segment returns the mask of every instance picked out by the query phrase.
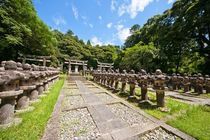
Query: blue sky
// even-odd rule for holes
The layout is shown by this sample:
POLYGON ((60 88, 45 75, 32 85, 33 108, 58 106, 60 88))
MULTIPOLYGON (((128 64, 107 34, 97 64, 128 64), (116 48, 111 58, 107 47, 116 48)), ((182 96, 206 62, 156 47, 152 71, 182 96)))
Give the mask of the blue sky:
POLYGON ((109 44, 122 45, 129 34, 129 29, 132 25, 136 24, 143 25, 151 17, 157 14, 163 13, 166 9, 170 8, 175 0, 33 0, 35 8, 39 16, 50 28, 57 29, 64 33, 70 28, 77 36, 85 41, 90 40, 93 45, 99 44, 100 45, 105 44, 109 44))

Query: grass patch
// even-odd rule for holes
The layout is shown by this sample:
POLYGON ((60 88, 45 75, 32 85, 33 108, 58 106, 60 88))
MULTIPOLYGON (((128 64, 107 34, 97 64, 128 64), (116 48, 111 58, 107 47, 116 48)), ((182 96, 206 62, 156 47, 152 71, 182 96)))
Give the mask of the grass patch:
POLYGON ((209 140, 210 136, 210 108, 205 106, 194 106, 187 110, 188 111, 184 114, 183 114, 175 119, 167 122, 168 124, 181 130, 196 138, 196 139, 209 140))
MULTIPOLYGON (((137 100, 137 102, 129 102, 136 106, 140 108, 149 114, 159 119, 166 119, 164 118, 170 115, 172 116, 178 114, 179 114, 186 111, 186 110, 191 107, 188 104, 177 101, 170 98, 165 98, 166 104, 166 105, 169 110, 168 112, 164 112, 157 108, 156 103, 156 97, 154 92, 148 91, 148 95, 149 99, 152 104, 146 103, 139 104, 137 100)), ((137 99, 139 99, 141 95, 141 90, 138 86, 136 89, 135 95, 137 99)), ((128 99, 127 98, 129 94, 127 90, 126 94, 121 95, 120 93, 119 95, 120 97, 126 99, 128 99)))
MULTIPOLYGON (((167 107, 169 111, 168 112, 164 112, 157 108, 156 103, 156 98, 155 93, 149 91, 148 94, 149 100, 152 104, 147 103, 147 102, 139 104, 137 99, 137 102, 129 102, 143 110, 149 114, 159 119, 166 119, 164 118, 170 115, 172 116, 184 112, 190 108, 190 106, 188 104, 177 101, 170 98, 165 98, 166 103, 166 107, 167 107)), ((136 92, 136 98, 139 99, 141 95, 140 91, 140 88, 138 88, 139 91, 136 92)), ((127 94, 127 96, 119 96, 122 98, 127 99, 127 98, 129 94, 127 94)))
POLYGON ((210 93, 204 93, 202 94, 201 94, 197 97, 206 98, 210 98, 210 93))
MULTIPOLYGON (((163 119, 168 116, 171 115, 169 116, 174 116, 182 113, 189 109, 191 107, 188 104, 184 103, 168 98, 166 98, 166 106, 168 110, 167 112, 164 112, 160 110, 160 109, 155 106, 157 105, 152 106, 150 105, 144 106, 146 105, 139 105, 139 107, 149 114, 159 119, 163 119)), ((150 100, 154 103, 153 101, 156 101, 154 100, 150 100)), ((156 105, 156 102, 155 103, 156 105)))
POLYGON ((33 105, 35 108, 35 110, 31 112, 25 113, 16 116, 23 119, 21 124, 17 126, 15 126, 2 130, 0 130, 0 139, 7 140, 28 140, 26 139, 35 140, 40 139, 43 134, 44 130, 48 120, 49 119, 52 112, 55 104, 57 100, 59 94, 64 82, 65 77, 66 76, 62 75, 60 80, 55 83, 46 97, 41 98, 41 102, 33 104, 33 105))

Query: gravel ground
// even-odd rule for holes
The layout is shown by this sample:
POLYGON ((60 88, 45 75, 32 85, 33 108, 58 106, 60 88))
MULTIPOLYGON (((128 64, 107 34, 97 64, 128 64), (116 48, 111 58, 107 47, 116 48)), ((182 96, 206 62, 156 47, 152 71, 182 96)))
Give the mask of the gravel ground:
POLYGON ((152 131, 144 135, 139 137, 140 140, 181 140, 181 138, 177 137, 178 136, 174 135, 173 134, 168 132, 161 128, 159 128, 157 129, 152 131))
POLYGON ((96 139, 101 136, 100 135, 98 130, 96 126, 93 121, 91 116, 86 108, 82 108, 84 109, 80 109, 64 112, 62 114, 60 120, 60 129, 58 138, 62 140, 72 139, 75 140, 81 139, 84 140, 96 139))
POLYGON ((97 97, 101 99, 103 102, 108 103, 106 102, 111 102, 116 101, 116 99, 109 95, 105 93, 102 93, 98 94, 94 94, 98 96, 97 97))
POLYGON ((117 104, 108 105, 108 106, 115 115, 120 118, 124 121, 128 123, 129 125, 133 125, 136 124, 142 127, 146 126, 148 124, 153 123, 150 120, 140 114, 128 107, 122 104, 119 103, 117 104))
POLYGON ((100 92, 103 91, 99 88, 88 88, 93 92, 100 92))
POLYGON ((95 84, 89 83, 83 83, 86 85, 93 85, 95 84))
POLYGON ((79 89, 65 89, 64 91, 65 93, 64 94, 68 95, 66 96, 71 95, 76 95, 80 94, 79 89))
POLYGON ((68 86, 69 89, 78 89, 78 87, 73 85, 72 86, 68 86))
POLYGON ((72 107, 81 106, 84 104, 84 101, 82 97, 80 96, 66 96, 64 99, 63 106, 64 104, 64 108, 72 107))
POLYGON ((94 85, 87 85, 88 88, 98 88, 94 85))

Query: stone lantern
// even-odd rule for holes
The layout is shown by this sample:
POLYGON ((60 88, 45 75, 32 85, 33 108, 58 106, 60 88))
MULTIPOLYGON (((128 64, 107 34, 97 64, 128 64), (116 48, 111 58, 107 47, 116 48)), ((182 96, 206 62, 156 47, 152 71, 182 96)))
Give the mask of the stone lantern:
POLYGON ((128 83, 130 86, 130 94, 128 98, 130 100, 136 99, 135 96, 135 87, 137 83, 136 79, 136 75, 134 70, 131 70, 130 75, 129 73, 128 83))
POLYGON ((111 80, 110 76, 111 74, 110 70, 108 70, 107 75, 106 73, 107 79, 106 87, 109 87, 111 80))
POLYGON ((182 87, 182 85, 184 78, 179 74, 177 74, 178 84, 178 89, 179 91, 182 87))
POLYGON ((114 84, 115 80, 114 82, 115 78, 115 74, 114 70, 109 71, 111 72, 110 75, 110 83, 109 88, 112 90, 114 90, 114 84))
POLYGON ((126 88, 126 84, 128 81, 127 73, 126 70, 123 70, 122 74, 120 75, 121 79, 121 85, 122 83, 121 87, 121 91, 119 92, 124 93, 125 93, 126 88))
MULTIPOLYGON (((39 75, 39 73, 37 72, 39 69, 36 65, 32 64, 31 67, 33 71, 31 72, 31 76, 30 80, 31 84, 37 87, 37 79, 39 75)), ((33 100, 31 101, 38 99, 38 96, 39 94, 36 88, 32 90, 29 95, 30 100, 33 100)))
POLYGON ((0 67, 0 72, 5 70, 4 66, 5 66, 6 61, 2 61, 0 67))
POLYGON ((200 73, 199 73, 197 78, 196 81, 196 86, 198 94, 202 94, 203 93, 204 81, 205 83, 204 79, 200 73))
POLYGON ((45 67, 41 66, 39 68, 39 76, 37 80, 38 80, 37 87, 37 89, 39 93, 39 95, 42 95, 44 91, 44 80, 46 75, 45 72, 45 67))
POLYGON ((210 93, 210 79, 209 75, 206 75, 205 78, 205 85, 206 93, 210 93))
POLYGON ((45 69, 45 78, 43 83, 44 83, 43 87, 44 85, 44 91, 47 91, 49 87, 49 81, 50 73, 47 67, 45 69))
POLYGON ((115 84, 114 91, 116 92, 120 91, 118 89, 120 78, 119 70, 118 68, 115 72, 114 78, 115 84))
POLYGON ((194 90, 194 92, 197 92, 196 82, 197 76, 197 74, 195 74, 190 78, 191 88, 195 89, 194 90))
POLYGON ((162 73, 160 69, 157 69, 155 73, 154 82, 154 89, 156 90, 156 94, 157 106, 160 107, 165 107, 165 98, 164 100, 165 96, 165 90, 164 92, 165 85, 164 87, 165 81, 165 77, 162 73))
POLYGON ((100 84, 103 85, 105 78, 105 70, 103 69, 101 73, 101 79, 100 84))
POLYGON ((22 71, 23 70, 22 65, 20 62, 17 62, 17 69, 18 71, 22 71))
POLYGON ((171 76, 170 76, 166 74, 165 73, 166 79, 165 83, 167 88, 170 89, 171 83, 171 76))
POLYGON ((183 80, 184 92, 185 93, 189 91, 190 81, 189 76, 188 78, 187 74, 184 74, 183 80))
POLYGON ((100 71, 98 69, 95 73, 95 82, 98 83, 100 75, 100 71))
POLYGON ((102 71, 98 71, 97 79, 97 83, 100 84, 101 83, 102 75, 102 71))
MULTIPOLYGON (((18 97, 17 106, 16 104, 16 109, 19 110, 27 108, 29 105, 29 95, 32 90, 36 88, 36 87, 34 84, 33 86, 30 80, 31 76, 31 66, 28 64, 23 64, 22 67, 22 73, 24 73, 24 78, 20 80, 20 89, 24 91, 23 94, 19 95, 18 97)), ((19 65, 19 70, 21 70, 20 66, 19 65)))
POLYGON ((108 73, 105 69, 104 73, 104 77, 103 86, 106 86, 107 84, 108 76, 107 75, 108 73))
POLYGON ((141 99, 142 101, 147 100, 148 100, 147 88, 148 82, 147 75, 146 71, 142 69, 138 77, 138 86, 141 87, 141 99))
POLYGON ((171 77, 172 87, 173 90, 177 90, 178 88, 178 79, 175 73, 173 73, 171 77))
POLYGON ((16 62, 12 61, 7 61, 5 64, 5 72, 1 73, 0 78, 0 97, 1 101, 0 106, 0 125, 12 123, 14 120, 14 113, 16 101, 17 96, 23 93, 23 90, 20 90, 19 82, 24 76, 23 74, 17 71, 17 66, 16 62))

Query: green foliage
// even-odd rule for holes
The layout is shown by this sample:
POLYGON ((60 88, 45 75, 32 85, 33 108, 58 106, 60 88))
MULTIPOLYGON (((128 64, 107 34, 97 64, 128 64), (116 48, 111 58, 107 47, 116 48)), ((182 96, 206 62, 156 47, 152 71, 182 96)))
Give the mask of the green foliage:
POLYGON ((102 62, 106 62, 110 63, 114 62, 117 58, 120 51, 119 47, 111 45, 98 46, 92 46, 90 42, 91 41, 87 41, 87 44, 86 44, 82 41, 78 39, 78 37, 74 35, 72 31, 69 31, 65 34, 62 33, 56 30, 55 29, 54 33, 58 42, 58 48, 60 53, 59 56, 61 60, 68 59, 89 60, 88 61, 89 66, 91 66, 95 68, 97 67, 97 60, 101 61, 102 62))
POLYGON ((19 53, 25 54, 46 55, 50 55, 57 56, 56 40, 55 39, 52 33, 49 29, 40 19, 37 15, 37 14, 32 4, 32 0, 5 0, 0 2, 0 50, 1 60, 16 59, 17 59, 19 53), (11 55, 6 55, 9 54, 11 55))
POLYGON ((210 32, 210 2, 205 0, 177 0, 173 5, 171 9, 166 10, 163 14, 155 16, 151 18, 144 24, 142 28, 136 28, 137 24, 131 27, 131 35, 126 40, 124 44, 124 48, 128 48, 132 47, 139 42, 143 42, 144 44, 148 44, 153 41, 155 47, 159 50, 159 57, 156 63, 163 71, 168 72, 185 72, 189 73, 198 72, 209 73, 208 69, 210 68, 210 38, 209 40, 210 32), (193 62, 190 60, 188 60, 192 58, 195 60, 196 57, 198 62, 193 62))
POLYGON ((162 71, 170 73, 174 72, 185 73, 197 73, 195 72, 209 73, 210 63, 210 38, 210 2, 205 0, 177 0, 173 5, 171 9, 166 10, 163 14, 152 17, 141 27, 137 23, 130 28, 131 35, 126 40, 124 44, 124 49, 120 50, 118 46, 108 45, 97 46, 92 46, 90 40, 85 43, 74 34, 72 30, 68 30, 66 33, 62 33, 56 30, 53 31, 38 17, 33 5, 32 0, 4 0, 0 2, 0 61, 12 59, 17 61, 18 54, 44 55, 48 55, 52 56, 52 65, 54 66, 58 65, 59 61, 63 62, 67 59, 73 59, 88 60, 88 65, 97 68, 97 60, 110 63, 115 62, 115 68, 126 69, 133 69, 138 70, 142 67, 148 71, 154 71, 155 68, 160 68, 162 71))
POLYGON ((74 35, 73 31, 69 30, 64 34, 57 30, 51 31, 47 25, 38 17, 31 0, 5 0, 0 2, 0 54, 1 56, 0 61, 12 59, 16 61, 19 54, 28 55, 28 54, 35 55, 48 55, 52 57, 52 65, 55 66, 58 64, 58 60, 63 62, 67 59, 71 59, 90 60, 89 65, 96 67, 96 60, 104 62, 113 62, 117 57, 118 47, 110 45, 104 46, 99 46, 93 47, 89 40, 86 44, 75 35, 74 35))
POLYGON ((156 66, 154 64, 155 59, 157 58, 158 50, 159 49, 156 49, 152 43, 147 45, 143 45, 141 42, 130 48, 127 48, 124 52, 124 57, 122 58, 122 62, 120 63, 120 67, 126 69, 131 69, 138 70, 138 71, 143 68, 144 69, 148 71, 153 70, 154 70, 156 66))

